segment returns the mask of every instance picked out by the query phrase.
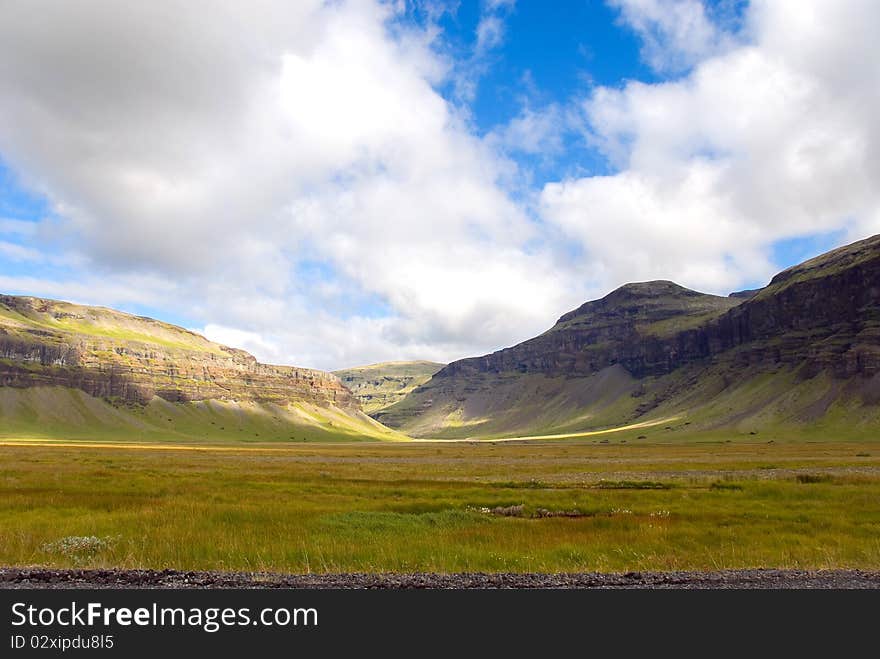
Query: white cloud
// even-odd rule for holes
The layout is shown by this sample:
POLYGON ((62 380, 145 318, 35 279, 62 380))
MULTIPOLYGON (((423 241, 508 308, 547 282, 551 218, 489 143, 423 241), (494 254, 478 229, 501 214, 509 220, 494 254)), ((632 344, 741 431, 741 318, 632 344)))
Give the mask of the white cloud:
POLYGON ((173 304, 169 305, 168 301, 180 296, 183 292, 172 282, 152 275, 117 274, 111 279, 86 274, 76 280, 67 278, 61 280, 37 276, 6 275, 0 274, 0 290, 8 294, 19 294, 67 301, 79 304, 113 307, 135 304, 159 308, 176 309, 173 304))
MULTIPOLYGON (((0 155, 28 185, 51 199, 53 219, 30 228, 7 220, 0 222, 8 256, 37 257, 24 249, 69 256, 70 277, 0 275, 0 289, 114 306, 145 305, 188 319, 219 339, 242 344, 266 361, 330 368, 387 359, 426 358, 441 361, 481 353, 527 338, 548 327, 559 314, 625 281, 662 277, 722 293, 773 273, 767 250, 774 239, 847 227, 854 238, 880 230, 880 87, 880 64, 872 28, 880 23, 875 2, 759 2, 750 7, 735 42, 692 2, 674 3, 675 24, 661 10, 668 1, 618 2, 624 15, 646 40, 649 59, 654 38, 673 58, 652 65, 687 72, 675 82, 598 89, 577 105, 588 139, 620 170, 614 175, 557 181, 541 190, 537 214, 529 206, 535 190, 506 191, 506 182, 527 178, 502 154, 515 151, 540 156, 566 147, 560 125, 571 128, 569 107, 530 108, 483 140, 474 136, 462 111, 439 96, 434 86, 461 71, 431 44, 437 28, 387 27, 396 6, 367 0, 222 4, 191 1, 151 3, 98 0, 52 3, 5 3, 0 28, 0 155)), ((485 16, 503 17, 511 3, 488 3, 485 16)))
POLYGON ((504 24, 501 18, 495 15, 486 15, 479 22, 476 30, 477 40, 475 49, 479 54, 500 46, 504 39, 504 24))
POLYGON ((469 131, 465 121, 432 87, 450 68, 431 46, 432 30, 386 26, 395 8, 369 0, 223 5, 187 1, 151 3, 94 0, 46 7, 41 1, 7 5, 0 27, 0 152, 27 184, 50 198, 64 238, 88 259, 97 276, 78 272, 66 282, 16 279, 16 289, 93 301, 101 292, 109 305, 120 300, 119 288, 105 283, 131 281, 130 302, 149 303, 248 339, 260 357, 326 368, 379 359, 425 355, 445 361, 529 337, 581 296, 580 291, 565 288, 547 252, 535 251, 536 227, 498 183, 513 167, 469 131), (328 274, 303 280, 299 263, 322 261, 328 274), (388 309, 381 317, 356 304, 359 297, 378 300, 388 309))
POLYGON ((880 109, 880 52, 869 25, 880 25, 880 4, 869 2, 774 2, 754 2, 746 18, 753 42, 703 60, 683 79, 660 84, 629 83, 622 89, 598 88, 582 105, 591 140, 620 168, 616 175, 563 181, 546 186, 542 194, 543 217, 580 243, 610 286, 634 279, 671 278, 694 287, 724 292, 746 281, 764 281, 775 269, 767 257, 774 240, 846 228, 854 239, 880 230, 877 221, 880 204, 880 127, 876 120, 880 109))
POLYGON ((482 13, 476 29, 475 57, 480 57, 503 43, 505 38, 505 25, 504 20, 507 14, 514 9, 516 0, 488 0, 484 5, 482 13))
POLYGON ((506 20, 511 11, 515 9, 516 0, 489 0, 483 3, 475 31, 472 51, 470 55, 454 67, 453 76, 456 99, 462 108, 473 102, 476 96, 480 80, 490 69, 494 62, 493 52, 504 44, 506 37, 506 20))
POLYGON ((710 18, 701 0, 608 0, 609 4, 621 12, 621 19, 635 31, 643 41, 643 57, 655 70, 663 72, 679 72, 706 58, 733 46, 733 37, 717 26, 710 18))
POLYGON ((279 355, 283 353, 276 344, 267 340, 257 333, 213 324, 209 324, 202 329, 197 331, 211 340, 224 345, 237 347, 237 348, 266 355, 279 355))
POLYGON ((506 151, 517 151, 541 157, 552 156, 562 151, 564 147, 563 136, 570 128, 570 122, 564 110, 554 103, 539 109, 534 109, 526 105, 520 113, 506 124, 493 130, 487 138, 488 142, 506 151))

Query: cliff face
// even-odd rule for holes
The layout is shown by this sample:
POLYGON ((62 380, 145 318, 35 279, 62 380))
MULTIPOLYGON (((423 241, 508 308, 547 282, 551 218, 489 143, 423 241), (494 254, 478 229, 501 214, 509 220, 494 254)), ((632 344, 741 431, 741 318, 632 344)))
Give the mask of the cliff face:
MULTIPOLYGON (((487 356, 456 361, 437 373, 436 378, 478 373, 501 373, 505 372, 538 373, 551 376, 588 374, 619 364, 636 377, 667 373, 676 367, 680 350, 676 348, 677 337, 683 329, 695 326, 739 304, 741 300, 702 294, 666 281, 654 281, 623 286, 600 300, 589 302, 562 316, 552 328, 538 337, 487 356)), ((705 338, 696 333, 682 338, 682 349, 698 353, 705 338)))
POLYGON ((840 378, 860 374, 872 376, 880 367, 880 237, 874 237, 829 253, 778 274, 764 290, 725 298, 702 294, 664 281, 625 285, 600 300, 587 303, 560 318, 551 330, 536 338, 486 356, 454 362, 436 374, 438 378, 478 372, 531 372, 549 375, 585 375, 618 363, 636 378, 666 374, 689 362, 716 356, 736 348, 746 347, 736 357, 742 365, 804 362, 811 371, 828 370, 840 378))
POLYGON ((0 296, 0 385, 13 387, 58 386, 80 389, 95 397, 145 403, 157 396, 171 402, 185 402, 211 399, 285 404, 296 401, 329 404, 346 409, 359 410, 357 402, 336 376, 316 370, 260 364, 253 356, 243 351, 219 345, 184 329, 153 320, 104 309, 26 297, 0 296))
POLYGON ((739 365, 757 367, 779 364, 801 365, 806 376, 827 372, 838 378, 858 376, 871 377, 880 371, 880 235, 827 253, 776 275, 768 286, 741 304, 699 328, 680 333, 667 348, 676 366, 690 361, 719 356, 732 352, 739 365))

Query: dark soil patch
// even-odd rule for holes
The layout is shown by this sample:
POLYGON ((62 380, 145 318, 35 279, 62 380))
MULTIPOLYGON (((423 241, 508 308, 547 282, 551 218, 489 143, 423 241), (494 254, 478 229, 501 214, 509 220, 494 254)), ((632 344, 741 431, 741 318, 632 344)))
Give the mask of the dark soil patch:
POLYGON ((590 573, 542 574, 535 573, 387 574, 316 574, 294 575, 259 573, 191 572, 168 570, 92 570, 28 568, 0 568, 0 589, 89 588, 121 589, 134 588, 245 588, 352 589, 502 589, 520 588, 571 589, 601 588, 654 589, 880 589, 880 572, 867 572, 855 570, 827 570, 816 571, 763 569, 702 572, 635 572, 611 574, 590 573))

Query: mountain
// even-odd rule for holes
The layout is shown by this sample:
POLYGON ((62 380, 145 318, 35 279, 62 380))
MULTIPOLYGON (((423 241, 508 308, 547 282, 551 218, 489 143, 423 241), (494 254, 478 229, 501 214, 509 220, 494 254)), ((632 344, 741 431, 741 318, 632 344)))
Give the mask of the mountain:
POLYGON ((720 297, 702 294, 666 281, 629 284, 562 316, 552 328, 540 336, 492 354, 451 363, 400 402, 374 416, 382 422, 416 436, 456 437, 567 433, 675 417, 695 430, 733 429, 748 433, 771 428, 833 428, 848 432, 873 432, 880 422, 880 235, 819 256, 776 275, 766 288, 720 297))
POLYGON ((428 361, 399 361, 381 363, 335 371, 333 372, 355 396, 365 413, 372 415, 400 401, 415 388, 425 383, 445 365, 428 361))
POLYGON ((196 333, 163 322, 106 309, 32 297, 0 296, 0 436, 127 437, 172 439, 203 438, 261 441, 269 440, 350 439, 365 437, 400 438, 366 416, 349 390, 334 375, 311 369, 261 364, 249 353, 217 344, 196 333))

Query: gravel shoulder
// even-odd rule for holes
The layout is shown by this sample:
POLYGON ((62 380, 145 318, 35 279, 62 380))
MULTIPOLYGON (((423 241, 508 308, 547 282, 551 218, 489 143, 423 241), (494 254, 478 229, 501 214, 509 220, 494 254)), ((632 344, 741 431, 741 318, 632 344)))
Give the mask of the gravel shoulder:
POLYGON ((829 570, 811 571, 762 569, 703 572, 634 572, 618 574, 584 573, 552 574, 523 573, 401 574, 316 574, 298 575, 263 573, 241 573, 134 570, 93 570, 29 568, 0 568, 0 589, 74 589, 81 588, 118 589, 141 588, 172 589, 180 588, 201 589, 234 588, 245 589, 268 588, 327 589, 504 589, 531 588, 554 589, 880 589, 880 573, 855 570, 829 570))

